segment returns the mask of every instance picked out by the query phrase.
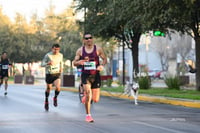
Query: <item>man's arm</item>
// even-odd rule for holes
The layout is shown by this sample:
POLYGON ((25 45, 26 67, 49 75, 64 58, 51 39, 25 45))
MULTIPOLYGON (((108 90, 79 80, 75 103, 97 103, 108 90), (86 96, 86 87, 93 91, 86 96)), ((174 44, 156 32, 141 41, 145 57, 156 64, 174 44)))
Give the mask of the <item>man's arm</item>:
POLYGON ((76 52, 75 59, 74 57, 73 64, 74 66, 78 66, 81 65, 80 62, 81 53, 81 49, 79 48, 76 52))
POLYGON ((61 58, 60 67, 60 73, 64 72, 63 71, 63 64, 64 66, 63 61, 63 54, 61 54, 61 58))
POLYGON ((48 64, 48 57, 49 56, 45 55, 41 63, 42 68, 43 67, 46 67, 48 64))

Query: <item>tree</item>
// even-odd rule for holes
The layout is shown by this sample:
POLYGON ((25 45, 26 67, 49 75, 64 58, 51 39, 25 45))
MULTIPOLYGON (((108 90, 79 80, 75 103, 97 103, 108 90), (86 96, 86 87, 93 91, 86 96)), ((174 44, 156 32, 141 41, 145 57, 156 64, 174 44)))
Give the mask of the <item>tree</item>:
POLYGON ((9 37, 8 37, 11 33, 10 26, 9 26, 11 23, 8 17, 4 15, 1 6, 0 8, 0 50, 1 52, 5 50, 4 47, 8 44, 9 40, 9 37))
MULTIPOLYGON (((183 33, 187 33, 193 37, 195 41, 196 55, 196 68, 200 68, 200 51, 199 53, 200 47, 200 0, 180 0, 176 1, 172 0, 161 0, 163 1, 157 0, 152 1, 146 0, 140 0, 141 4, 139 5, 140 7, 143 3, 147 5, 145 9, 140 12, 142 15, 144 20, 149 21, 145 26, 149 29, 156 29, 156 28, 160 30, 167 31, 171 29, 182 32, 183 33)), ((197 70, 196 75, 196 87, 200 92, 200 71, 197 70)))
POLYGON ((94 35, 102 37, 102 38, 107 39, 115 36, 117 38, 123 41, 126 46, 132 51, 133 63, 133 71, 136 75, 139 71, 138 66, 138 46, 140 37, 143 32, 143 28, 141 24, 143 24, 142 20, 137 15, 138 11, 134 8, 130 7, 131 2, 133 7, 137 4, 139 4, 131 0, 74 0, 78 2, 77 9, 80 10, 85 9, 86 13, 84 24, 85 30, 88 31, 92 32, 94 35))
POLYGON ((76 21, 76 19, 73 12, 73 9, 70 7, 63 12, 59 14, 54 16, 55 19, 56 17, 57 23, 56 30, 57 28, 56 38, 55 40, 59 42, 61 45, 62 46, 61 51, 66 59, 69 59, 71 61, 73 60, 77 49, 82 45, 81 34, 79 32, 79 27, 76 21))
POLYGON ((21 63, 37 61, 40 61, 45 54, 50 50, 53 43, 60 43, 62 46, 61 52, 64 52, 64 57, 68 59, 72 60, 72 56, 74 59, 76 49, 81 45, 80 35, 78 29, 76 22, 73 18, 73 14, 72 9, 67 9, 62 13, 57 15, 54 13, 54 9, 52 5, 50 5, 49 9, 47 9, 45 18, 38 18, 37 14, 33 14, 28 24, 26 20, 21 14, 17 13, 16 14, 14 23, 11 23, 7 16, 6 16, 0 11, 0 51, 6 51, 9 53, 9 57, 12 61, 21 63))

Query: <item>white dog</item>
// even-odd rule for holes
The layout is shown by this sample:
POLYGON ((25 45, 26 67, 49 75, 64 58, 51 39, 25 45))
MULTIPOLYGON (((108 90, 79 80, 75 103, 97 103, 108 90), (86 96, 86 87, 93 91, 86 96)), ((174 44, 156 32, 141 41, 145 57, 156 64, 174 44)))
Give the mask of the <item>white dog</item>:
POLYGON ((137 102, 139 89, 139 84, 136 82, 131 83, 127 81, 126 84, 125 88, 124 89, 124 94, 128 94, 128 96, 132 96, 134 99, 135 105, 136 105, 139 103, 137 102))

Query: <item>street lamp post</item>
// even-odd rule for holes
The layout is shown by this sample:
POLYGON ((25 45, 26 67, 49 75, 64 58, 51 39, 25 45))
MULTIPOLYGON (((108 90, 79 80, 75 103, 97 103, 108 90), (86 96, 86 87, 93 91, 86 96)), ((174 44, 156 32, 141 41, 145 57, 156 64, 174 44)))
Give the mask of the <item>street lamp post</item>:
POLYGON ((123 85, 125 85, 125 35, 123 33, 123 39, 122 48, 123 62, 123 85))
POLYGON ((145 48, 146 52, 146 66, 148 69, 148 54, 149 48, 147 39, 147 35, 145 33, 145 44, 146 50, 145 48))

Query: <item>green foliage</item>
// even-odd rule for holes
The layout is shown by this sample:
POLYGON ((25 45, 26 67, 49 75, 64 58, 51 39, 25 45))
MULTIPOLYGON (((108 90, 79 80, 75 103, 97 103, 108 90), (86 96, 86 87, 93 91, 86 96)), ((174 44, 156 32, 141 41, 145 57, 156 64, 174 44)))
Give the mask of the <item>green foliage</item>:
POLYGON ((181 75, 184 75, 188 72, 185 62, 181 62, 178 68, 177 69, 178 73, 179 71, 181 75))
POLYGON ((112 79, 108 79, 104 81, 101 81, 102 86, 106 85, 107 87, 111 87, 111 85, 113 81, 112 79))
POLYGON ((122 0, 124 1, 118 0, 103 0, 99 1, 85 0, 84 1, 80 0, 76 0, 74 1, 78 2, 77 9, 86 11, 85 14, 85 20, 83 25, 81 26, 84 26, 84 30, 92 32, 95 36, 99 36, 105 39, 107 39, 114 36, 115 37, 120 41, 124 40, 124 45, 127 45, 128 47, 132 52, 133 59, 134 66, 133 64, 133 69, 137 74, 138 72, 138 45, 140 37, 143 31, 143 28, 141 24, 143 23, 138 14, 138 10, 135 8, 138 3, 134 1, 128 0, 122 0), (131 7, 129 6, 132 5, 131 7))
POLYGON ((113 81, 112 79, 108 79, 106 83, 108 87, 111 87, 111 85, 113 81))
POLYGON ((48 10, 45 17, 39 19, 35 13, 28 24, 26 20, 21 14, 17 13, 15 19, 14 23, 10 22, 9 18, 4 15, 0 9, 0 53, 3 51, 7 51, 9 57, 12 62, 21 63, 37 61, 41 61, 43 57, 47 52, 51 50, 52 43, 59 43, 61 46, 61 51, 64 55, 65 58, 72 60, 74 57, 76 52, 75 52, 78 47, 82 45, 79 32, 77 27, 76 21, 72 20, 73 16, 69 10, 67 10, 67 13, 63 13, 58 15, 59 16, 55 15, 54 10, 48 10), (70 16, 70 22, 69 18, 70 16))
MULTIPOLYGON (((163 33, 167 33, 171 29, 185 33, 188 33, 195 38, 196 46, 200 46, 200 29, 199 31, 200 23, 200 1, 198 0, 145 0, 92 0, 75 0, 78 4, 77 9, 85 9, 86 13, 84 25, 84 29, 89 30, 96 34, 105 38, 107 37, 116 36, 122 40, 124 38, 126 43, 133 53, 134 66, 138 67, 138 41, 138 37, 143 33, 155 30, 163 31, 163 33), (128 34, 125 35, 124 31, 128 31, 128 34), (128 43, 131 39, 132 43, 128 43)), ((196 55, 196 67, 200 69, 200 58, 199 47, 196 47, 196 55)), ((197 71, 197 75, 198 81, 200 80, 200 72, 197 71)), ((197 83, 197 88, 200 88, 200 82, 197 83)))
MULTIPOLYGON (((152 88, 150 89, 140 89, 139 92, 141 94, 146 94, 154 96, 162 96, 175 98, 179 98, 195 100, 200 100, 199 94, 200 96, 200 91, 192 90, 181 90, 183 89, 179 90, 163 88, 152 88)), ((119 95, 123 93, 124 93, 124 86, 120 86, 118 87, 101 87, 101 91, 115 92, 119 93, 119 95)))
POLYGON ((178 77, 179 76, 169 76, 164 79, 165 83, 169 89, 174 89, 179 90, 180 88, 180 81, 178 77))
POLYGON ((139 87, 142 89, 150 89, 151 85, 151 79, 147 76, 142 76, 138 78, 139 87))
POLYGON ((123 93, 124 92, 124 88, 123 90, 124 86, 121 85, 117 87, 101 87, 101 91, 115 92, 123 93))
POLYGON ((163 96, 177 98, 191 99, 194 100, 200 100, 200 96, 199 98, 200 93, 199 91, 193 90, 178 90, 174 89, 160 88, 151 88, 153 89, 143 90, 145 89, 140 89, 140 94, 147 94, 155 96, 163 96))

